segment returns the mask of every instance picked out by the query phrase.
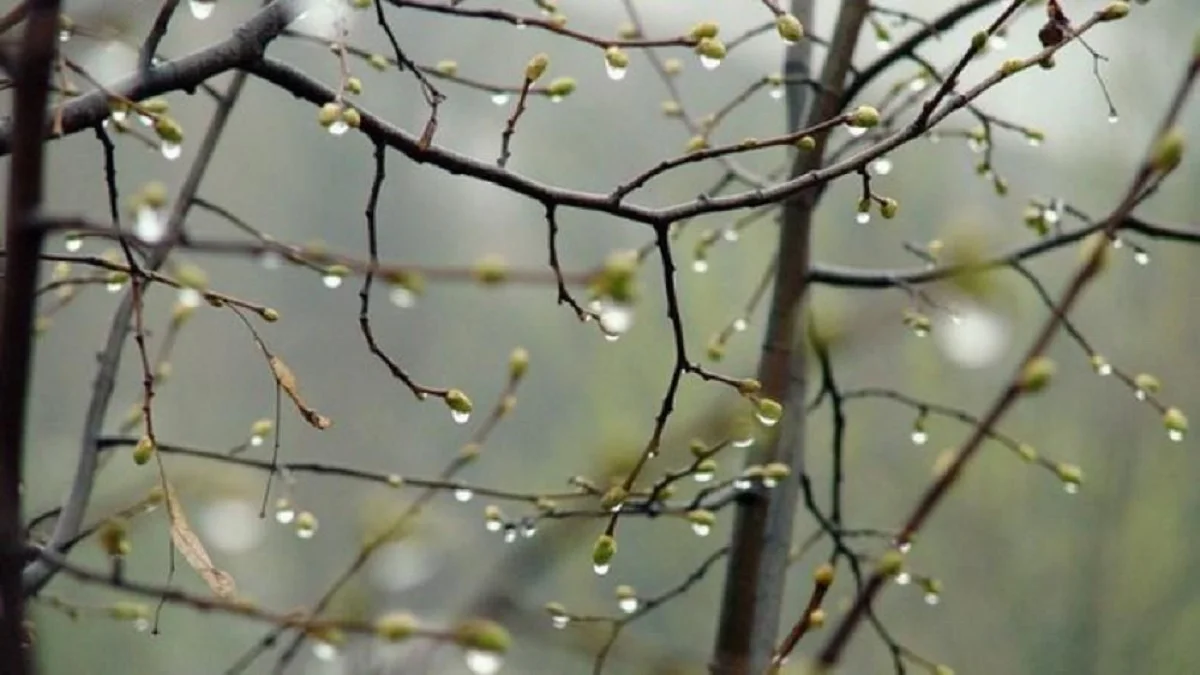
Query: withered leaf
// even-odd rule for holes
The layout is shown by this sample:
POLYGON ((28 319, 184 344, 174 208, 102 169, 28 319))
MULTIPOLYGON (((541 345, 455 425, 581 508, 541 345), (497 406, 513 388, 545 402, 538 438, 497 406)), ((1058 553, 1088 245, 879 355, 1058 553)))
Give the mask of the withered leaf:
POLYGON ((296 378, 288 366, 277 356, 271 355, 268 360, 278 384, 293 402, 304 419, 315 428, 323 430, 329 428, 332 424, 331 420, 306 404, 300 395, 296 378))
POLYGON ((217 596, 227 599, 233 599, 236 595, 236 585, 231 575, 215 566, 202 543, 188 523, 181 505, 169 484, 164 483, 164 491, 167 502, 171 537, 176 548, 181 552, 188 563, 197 573, 217 596))

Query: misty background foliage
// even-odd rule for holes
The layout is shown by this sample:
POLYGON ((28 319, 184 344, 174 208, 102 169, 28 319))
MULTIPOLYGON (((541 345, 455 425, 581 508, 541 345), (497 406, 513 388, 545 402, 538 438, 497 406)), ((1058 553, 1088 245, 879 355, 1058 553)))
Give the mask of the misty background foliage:
MULTIPOLYGON (((1157 414, 1114 380, 1098 378, 1079 349, 1062 335, 1051 350, 1061 374, 1047 394, 1017 407, 1000 429, 1086 472, 1078 495, 995 443, 982 454, 910 555, 911 567, 942 582, 941 603, 928 607, 916 585, 889 590, 877 609, 898 640, 921 654, 967 673, 1185 673, 1200 661, 1200 550, 1192 525, 1200 514, 1195 442, 1169 443, 1157 414)), ((856 224, 857 181, 843 178, 825 195, 816 230, 817 261, 879 269, 921 266, 901 245, 972 229, 996 252, 1035 238, 1021 221, 1028 197, 1057 197, 1098 217, 1113 206, 1147 143, 1197 27, 1189 3, 1154 2, 1114 28, 1089 34, 1121 118, 1111 125, 1089 55, 1077 44, 1064 50, 1054 71, 1030 70, 981 97, 985 111, 1046 132, 1043 145, 1031 148, 1020 134, 996 130, 994 168, 1011 186, 1005 198, 974 171, 979 158, 960 137, 916 141, 889 156, 894 169, 873 186, 903 206, 897 220, 856 224)), ((425 384, 463 388, 482 414, 503 387, 508 353, 522 345, 533 357, 517 406, 462 478, 478 484, 530 491, 561 491, 572 474, 602 477, 641 452, 669 374, 673 355, 655 258, 649 259, 632 331, 614 344, 556 304, 552 285, 431 282, 413 308, 397 309, 377 284, 373 321, 382 346, 425 384)), ((402 608, 432 620, 453 620, 487 592, 487 611, 512 627, 515 639, 505 672, 589 672, 596 629, 554 630, 540 606, 554 599, 581 613, 616 614, 614 586, 627 583, 650 595, 673 586, 728 537, 727 514, 708 538, 697 538, 683 521, 625 519, 619 557, 608 577, 594 576, 587 551, 602 525, 591 521, 558 521, 511 545, 483 528, 483 498, 461 503, 442 494, 409 537, 383 552, 331 610, 349 616, 402 608)), ((431 477, 460 450, 475 423, 456 425, 441 402, 418 403, 366 350, 357 323, 357 278, 330 291, 316 272, 293 266, 269 272, 248 258, 177 254, 207 270, 214 289, 277 308, 284 318, 262 334, 297 373, 308 400, 335 423, 319 433, 283 409, 282 458, 326 461, 417 477, 431 477)), ((549 52, 551 76, 573 75, 580 88, 560 104, 535 99, 517 129, 510 169, 555 184, 599 192, 682 150, 690 134, 659 111, 667 92, 639 51, 622 82, 607 80, 598 50, 536 30, 401 11, 393 22, 405 51, 420 64, 455 59, 463 76, 516 86, 531 54, 549 52)), ((365 258, 364 208, 372 173, 371 145, 356 132, 335 138, 317 126, 313 108, 251 78, 199 193, 284 242, 322 241, 333 250, 365 258)), ((228 466, 166 457, 193 524, 242 592, 272 609, 309 606, 353 556, 365 533, 396 514, 413 494, 329 477, 299 476, 293 499, 321 520, 311 541, 257 513, 265 476, 228 466)), ((813 288, 814 307, 857 327, 835 351, 836 374, 843 387, 881 386, 978 412, 1002 384, 1046 309, 1021 277, 1003 271, 992 278, 1001 352, 983 368, 962 367, 935 339, 915 337, 901 322, 905 293, 813 288)), ((538 203, 392 155, 379 211, 381 258, 403 264, 467 266, 492 253, 520 268, 547 270, 546 227, 538 203)), ((1114 366, 1161 377, 1165 402, 1200 411, 1199 324, 1190 308, 1200 280, 1190 248, 1141 240, 1151 260, 1143 267, 1126 247, 1071 318, 1114 366)), ((171 377, 155 397, 156 427, 162 441, 219 450, 243 443, 254 420, 273 416, 274 384, 255 345, 230 313, 201 309, 178 339, 171 377)), ((42 672, 217 674, 268 629, 259 624, 167 606, 158 637, 102 618, 73 622, 44 602, 33 603, 42 672)), ((61 314, 38 342, 25 499, 30 515, 57 505, 72 473, 96 358, 117 298, 97 285, 61 314)), ((924 446, 910 441, 914 410, 883 401, 854 401, 848 407, 846 518, 857 525, 892 529, 926 484, 938 452, 962 441, 969 427, 933 417, 924 446)), ((694 353, 741 310, 776 242, 775 224, 767 219, 712 250, 706 275, 690 271, 690 252, 701 232, 733 221, 730 213, 692 223, 678 241, 683 316, 694 353)), ((703 672, 715 627, 720 575, 714 572, 690 592, 625 632, 608 667, 612 673, 703 672)), ((700 115, 714 110, 753 80, 779 70, 781 44, 768 33, 709 73, 681 48, 683 104, 700 115)), ((89 132, 50 144, 49 207, 53 212, 106 213, 100 144, 89 132)), ((496 106, 487 94, 446 84, 436 142, 483 160, 495 159, 509 105, 496 106)), ((119 184, 126 195, 153 178, 177 186, 214 103, 206 96, 167 96, 190 138, 177 162, 128 139, 118 139, 119 184)), ((600 214, 563 210, 561 248, 564 270, 589 270, 617 250, 650 241, 648 229, 600 214)), ((686 380, 658 467, 679 466, 692 436, 711 436, 736 396, 726 388, 686 380)), ((755 2, 638 2, 649 35, 677 34, 699 19, 714 19, 732 36, 767 18, 755 2)), ((364 107, 411 130, 423 124, 427 110, 412 80, 359 64, 364 107)), ((257 4, 222 0, 205 23, 179 12, 161 49, 168 55, 186 54, 228 34, 257 4)), ((1196 224, 1200 171, 1194 153, 1138 215, 1153 222, 1196 224)), ((119 454, 100 476, 92 513, 104 514, 138 499, 154 485, 157 473, 119 454)), ((168 571, 165 517, 136 519, 129 576, 162 583, 168 571)), ((763 90, 720 128, 719 142, 783 132, 784 106, 763 90)), ((68 12, 99 16, 139 43, 157 6, 147 0, 69 3, 68 12)), ((673 171, 637 197, 641 203, 667 204, 694 198, 720 174, 712 162, 673 171)), ((306 653, 293 672, 334 675, 406 657, 354 644, 328 661, 306 653)), ((337 82, 337 59, 321 46, 281 38, 269 52, 328 82, 337 82)), ((1006 46, 969 67, 964 81, 975 81, 1005 58, 1037 51, 1038 11, 1010 27, 1006 46)), ((624 16, 619 2, 560 1, 573 29, 611 35, 624 16)), ((133 69, 132 49, 77 37, 66 51, 112 75, 133 69)), ((752 376, 763 315, 731 341, 720 371, 752 376)), ((827 498, 829 415, 812 413, 808 453, 821 498, 827 498)), ((847 658, 846 672, 886 672, 891 663, 877 638, 863 630, 847 658)), ((935 64, 955 58, 992 13, 985 12, 922 51, 935 64)), ((109 429, 140 399, 141 373, 129 346, 109 429)), ((1078 259, 1071 248, 1028 263, 1054 293, 1078 259)), ((109 603, 115 594, 60 577, 46 593, 78 603, 109 603)), ((371 13, 359 13, 350 42, 387 53, 371 13)), ((195 236, 232 237, 228 223, 194 209, 187 225, 195 236)), ((467 673, 456 649, 434 650, 432 673, 467 673)), ((870 104, 915 67, 902 63, 857 102, 870 104)), ((152 286, 149 317, 166 317, 176 293, 152 286)), ((812 34, 828 35, 836 3, 819 2, 812 34)), ((755 171, 768 172, 784 158, 777 150, 744 158, 755 171)), ((785 618, 798 616, 807 582, 790 586, 785 618)), ((921 16, 947 8, 945 0, 896 3, 921 16)), ((823 543, 796 567, 801 580, 825 553, 823 543)), ((851 599, 841 585, 826 604, 833 616, 851 599)), ((881 53, 866 30, 857 65, 881 53)), ((1102 3, 1071 0, 1063 8, 1082 17, 1102 3)), ((104 554, 86 545, 74 557, 95 568, 104 554)), ((204 589, 182 561, 176 582, 204 589)), ((958 114, 945 129, 971 129, 975 121, 958 114)), ((726 452, 721 463, 727 476, 742 460, 726 452)), ((818 527, 802 513, 797 540, 818 527)), ((1200 129, 1194 112, 1184 123, 1193 138, 1200 129)))

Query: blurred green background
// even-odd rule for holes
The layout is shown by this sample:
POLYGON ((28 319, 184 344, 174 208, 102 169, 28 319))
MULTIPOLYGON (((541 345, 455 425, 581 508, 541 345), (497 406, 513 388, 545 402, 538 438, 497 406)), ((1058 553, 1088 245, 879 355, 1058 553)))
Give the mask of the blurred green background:
MULTIPOLYGON (((1200 548, 1190 534, 1200 510, 1194 442, 1168 443, 1158 414, 1113 378, 1097 378, 1077 345, 1061 337, 1051 350, 1061 373, 1053 388, 1005 418, 1002 431, 1086 472, 1082 491, 1068 496, 1055 476, 990 443, 922 535, 911 556, 914 572, 942 580, 941 603, 927 607, 916 585, 888 591, 877 609, 897 641, 962 673, 1189 673, 1200 663, 1200 548)), ((498 427, 462 478, 477 484, 531 492, 563 490, 571 474, 596 478, 639 452, 651 430, 673 358, 657 260, 648 259, 634 328, 614 344, 558 306, 550 285, 431 283, 414 308, 397 309, 377 284, 373 321, 382 346, 423 384, 465 389, 480 411, 468 426, 455 425, 440 402, 419 403, 367 352, 358 328, 357 279, 329 291, 317 273, 295 267, 268 272, 248 258, 178 254, 208 271, 214 289, 277 308, 284 320, 261 330, 271 349, 291 365, 309 402, 335 423, 318 433, 284 407, 282 459, 320 461, 430 478, 454 457, 503 387, 508 353, 523 345, 533 358, 514 413, 498 427)), ((979 99, 988 113, 1046 132, 1046 143, 1031 148, 1019 134, 997 129, 993 162, 1011 189, 1004 198, 974 172, 979 159, 961 138, 914 142, 889 157, 895 169, 873 185, 902 204, 896 220, 856 224, 857 180, 840 180, 825 195, 815 236, 817 261, 875 269, 920 266, 901 245, 973 228, 997 251, 1034 240, 1021 218, 1028 199, 1057 197, 1098 217, 1117 203, 1180 75, 1198 23, 1187 4, 1158 2, 1088 35, 1121 117, 1112 125, 1086 50, 1069 46, 1053 71, 1029 70, 979 99)), ((587 553, 602 523, 580 520, 544 524, 534 538, 509 544, 482 528, 484 499, 462 504, 443 493, 423 516, 417 531, 356 579, 332 610, 348 617, 404 608, 435 624, 480 610, 509 624, 516 638, 505 673, 589 673, 597 633, 577 625, 555 632, 540 607, 552 599, 581 614, 617 614, 614 586, 628 583, 649 596, 674 586, 729 535, 728 512, 710 537, 698 538, 680 520, 623 520, 613 572, 595 577, 587 553)), ((690 134, 659 112, 666 91, 640 52, 622 82, 606 79, 599 50, 545 32, 405 10, 391 13, 402 46, 420 64, 455 58, 463 76, 514 86, 532 53, 550 53, 550 76, 573 75, 580 89, 560 104, 534 99, 515 135, 511 170, 555 184, 599 192, 682 150, 690 134)), ((199 193, 284 242, 323 241, 333 250, 365 258, 364 206, 372 172, 370 144, 355 132, 336 138, 318 128, 312 108, 252 77, 199 193)), ((297 476, 292 498, 321 521, 313 540, 256 514, 265 477, 228 466, 167 457, 167 468, 202 539, 248 597, 280 611, 310 605, 353 557, 365 531, 403 508, 417 491, 368 487, 336 477, 297 476)), ((984 368, 964 368, 902 326, 904 292, 814 289, 814 302, 859 326, 834 359, 843 387, 881 386, 979 413, 993 397, 1047 311, 1023 278, 997 273, 997 315, 1009 333, 1001 355, 984 368)), ((530 200, 390 154, 380 213, 380 256, 401 265, 463 266, 495 253, 519 269, 545 270, 547 255, 541 207, 530 200)), ((1198 281, 1192 249, 1138 239, 1152 259, 1143 267, 1123 248, 1071 318, 1116 368, 1160 376, 1164 403, 1200 411, 1195 354, 1200 328, 1188 310, 1198 281)), ((273 416, 274 385, 253 341, 231 313, 203 308, 182 332, 154 407, 160 440, 219 451, 244 442, 254 419, 273 416)), ((266 631, 260 624, 168 606, 157 637, 91 614, 76 622, 40 600, 34 603, 40 673, 218 674, 266 631)), ((93 285, 59 315, 37 346, 26 498, 29 515, 57 506, 72 473, 96 358, 118 296, 93 285)), ((853 526, 894 529, 925 486, 938 452, 963 440, 968 427, 934 417, 924 447, 910 442, 913 411, 888 402, 855 401, 848 408, 846 519, 853 526)), ((737 213, 691 223, 676 245, 685 324, 693 355, 740 311, 767 261, 777 233, 770 218, 711 251, 707 275, 690 272, 690 251, 705 229, 726 227, 737 213)), ((610 673, 704 672, 719 605, 719 567, 686 595, 627 628, 608 664, 610 673)), ((779 69, 781 43, 768 32, 709 73, 680 49, 682 102, 697 117, 715 110, 753 80, 779 69)), ((91 133, 50 144, 49 202, 55 212, 106 213, 100 146, 91 133)), ((436 142, 484 160, 495 159, 509 106, 495 106, 486 94, 447 84, 436 142)), ((119 186, 126 196, 153 178, 178 186, 213 106, 206 96, 167 96, 190 139, 175 163, 129 138, 118 139, 119 186)), ((739 400, 723 387, 687 380, 648 479, 685 462, 690 437, 717 438, 723 413, 739 400)), ((467 673, 457 649, 385 648, 353 640, 329 661, 304 652, 290 673, 399 673, 419 655, 435 673, 467 673)), ((615 251, 649 242, 649 230, 598 213, 560 212, 563 268, 589 270, 615 251)), ((731 37, 770 18, 757 2, 639 2, 648 35, 676 35, 700 19, 715 19, 731 37)), ((365 84, 362 106, 410 130, 420 129, 426 110, 410 77, 351 63, 365 84)), ((181 7, 161 48, 168 54, 184 54, 226 36, 256 5, 223 0, 203 24, 181 7)), ((1192 154, 1139 215, 1154 222, 1196 226, 1200 167, 1192 154)), ((119 453, 99 478, 91 515, 97 519, 146 495, 157 475, 119 453)), ((165 517, 160 512, 136 520, 130 577, 161 583, 167 574, 165 517)), ((714 134, 718 143, 782 133, 783 105, 761 90, 714 134)), ((709 163, 676 170, 636 196, 639 203, 668 204, 693 199, 720 174, 709 163)), ((117 25, 139 42, 157 6, 147 1, 70 2, 67 9, 117 25)), ((976 82, 1005 58, 1035 53, 1039 17, 1035 10, 1010 27, 1006 46, 967 68, 964 82, 976 82)), ((336 85, 338 61, 322 47, 281 38, 269 53, 336 85)), ((560 0, 574 30, 610 36, 624 17, 620 4, 560 0)), ((751 376, 764 322, 761 310, 730 343, 721 373, 751 376)), ((811 416, 808 455, 823 504, 827 498, 830 416, 823 408, 811 416)), ((119 73, 128 48, 75 37, 65 50, 99 72, 119 73)), ((890 672, 887 650, 864 628, 851 647, 845 672, 890 672)), ((993 16, 993 9, 924 48, 926 59, 948 64, 993 16)), ((123 364, 110 430, 139 399, 141 372, 131 344, 123 364)), ((69 603, 100 607, 120 596, 61 577, 45 593, 69 603)), ((787 591, 786 623, 808 598, 808 573, 828 551, 824 542, 799 562, 787 591)), ((1072 247, 1029 263, 1054 294, 1074 268, 1078 253, 1072 247)), ((388 53, 370 12, 355 15, 350 42, 388 53)), ((186 225, 196 237, 233 237, 229 224, 196 209, 186 225)), ((150 290, 149 326, 161 332, 176 294, 159 286, 150 290)), ((869 104, 916 70, 902 63, 860 99, 869 104)), ((761 152, 743 160, 759 173, 779 165, 784 153, 761 152)), ((852 595, 843 579, 826 603, 834 622, 852 595)), ((828 36, 836 3, 819 3, 813 34, 828 36)), ((927 0, 896 5, 930 17, 953 3, 927 0)), ((855 61, 861 67, 881 53, 868 29, 855 61)), ((85 543, 72 556, 82 564, 102 566, 99 548, 85 543)), ((1063 9, 1079 20, 1103 3, 1068 0, 1063 9)), ((181 560, 176 582, 198 593, 205 588, 181 560)), ((804 512, 797 517, 797 540, 817 529, 804 512)), ((945 128, 969 130, 975 121, 956 115, 945 128)), ((726 476, 742 462, 732 451, 722 459, 726 476)), ((1194 108, 1184 118, 1191 136, 1200 130, 1194 108)), ((525 14, 534 3, 493 3, 525 14)), ((800 644, 806 654, 823 639, 816 633, 800 644)), ((270 672, 269 655, 248 672, 270 672)), ((915 28, 892 28, 896 40, 915 28)))

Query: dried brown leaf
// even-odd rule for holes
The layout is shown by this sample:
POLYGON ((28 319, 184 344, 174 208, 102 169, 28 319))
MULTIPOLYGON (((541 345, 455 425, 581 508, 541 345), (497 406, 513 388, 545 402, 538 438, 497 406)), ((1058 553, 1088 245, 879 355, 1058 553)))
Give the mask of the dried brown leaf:
POLYGON ((300 395, 296 378, 288 366, 277 356, 271 355, 268 360, 278 384, 287 394, 293 402, 304 419, 315 428, 323 430, 328 428, 332 425, 332 421, 306 404, 300 395))
POLYGON ((188 563, 197 573, 217 596, 227 599, 234 599, 236 595, 236 586, 233 577, 213 564, 203 544, 188 523, 181 504, 176 497, 173 489, 164 483, 164 491, 167 502, 171 536, 176 548, 181 552, 188 563))

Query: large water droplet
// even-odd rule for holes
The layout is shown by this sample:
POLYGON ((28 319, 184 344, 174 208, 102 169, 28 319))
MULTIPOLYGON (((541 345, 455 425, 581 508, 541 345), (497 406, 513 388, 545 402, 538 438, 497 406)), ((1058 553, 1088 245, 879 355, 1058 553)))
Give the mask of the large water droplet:
POLYGON ((178 294, 178 303, 189 308, 197 308, 203 303, 203 295, 198 289, 192 288, 182 288, 178 294))
POLYGON ((470 418, 470 411, 453 410, 452 408, 451 413, 452 420, 457 424, 464 424, 468 422, 470 418))
POLYGON ((896 575, 895 580, 898 585, 908 585, 911 581, 911 575, 907 572, 903 571, 896 575))
POLYGON ((761 424, 765 427, 774 427, 779 421, 779 417, 773 417, 765 415, 760 412, 756 412, 756 417, 760 424, 761 424))
POLYGON ((485 529, 490 532, 498 532, 503 528, 503 524, 500 520, 496 519, 488 519, 485 523, 485 529))
POLYGON ((714 477, 714 473, 710 471, 696 471, 693 475, 694 481, 701 484, 711 482, 714 477))
POLYGON ((849 135, 853 137, 859 137, 866 133, 867 129, 866 127, 848 125, 846 128, 849 135))
POLYGON ((748 327, 748 323, 746 319, 742 318, 738 318, 733 322, 732 327, 734 331, 739 332, 744 332, 748 327))
POLYGON ((991 35, 988 40, 988 44, 991 49, 999 51, 1005 49, 1007 45, 1007 39, 1000 35, 991 35))
POLYGON ((179 158, 182 152, 182 146, 178 143, 163 141, 160 146, 160 152, 165 159, 172 161, 179 158))
POLYGON ((83 242, 82 238, 77 234, 73 233, 66 236, 64 243, 64 247, 69 252, 77 252, 82 248, 83 242))
POLYGON ((638 610, 639 606, 639 600, 635 597, 626 597, 621 599, 617 602, 619 607, 625 614, 632 614, 638 610))
POLYGON ((784 96, 784 91, 783 87, 779 86, 772 86, 768 91, 769 97, 774 100, 782 100, 784 96))
POLYGON ((628 304, 612 302, 604 305, 600 313, 600 326, 607 336, 620 336, 627 332, 633 323, 633 309, 628 304))
POLYGON ((752 487, 752 483, 749 479, 744 477, 741 477, 734 480, 732 484, 734 488, 740 491, 748 490, 752 487))
POLYGON ((703 274, 708 271, 709 267, 707 260, 703 259, 695 259, 692 264, 692 268, 694 272, 703 274))
POLYGON ((927 592, 924 596, 924 600, 926 604, 932 606, 937 605, 940 601, 940 595, 936 593, 932 592, 927 592))
POLYGON ((892 161, 885 157, 880 157, 874 161, 871 167, 873 173, 879 176, 886 176, 892 171, 893 165, 892 161))
POLYGON ((1068 494, 1074 495, 1078 493, 1079 487, 1077 483, 1071 482, 1065 482, 1064 485, 1064 491, 1068 494))
POLYGON ((570 624, 570 618, 565 615, 555 615, 551 617, 552 626, 556 629, 564 629, 570 624))
POLYGON ((157 243, 162 240, 166 233, 166 224, 159 209, 143 205, 138 207, 135 215, 134 232, 138 238, 148 243, 157 243))
POLYGON ((911 550, 912 546, 912 542, 905 541, 897 545, 897 548, 901 554, 907 554, 911 550))
POLYGON ((338 119, 331 123, 328 127, 328 131, 331 135, 338 136, 345 134, 350 128, 348 124, 344 120, 338 119))
POLYGON ((265 440, 263 436, 255 434, 249 438, 249 444, 253 447, 260 447, 264 444, 265 440))
POLYGON ((918 93, 924 90, 928 86, 928 82, 925 77, 917 77, 909 82, 908 87, 911 92, 918 93))
POLYGON ((877 39, 876 43, 877 50, 884 51, 888 50, 891 46, 891 42, 887 39, 877 39))
POLYGON ((1119 116, 1115 113, 1113 113, 1108 116, 1107 121, 1111 124, 1116 124, 1119 120, 1119 116))
POLYGON ((693 532, 698 536, 705 537, 709 535, 711 531, 711 526, 706 524, 700 523, 693 523, 692 528, 693 532))
POLYGON ((460 488, 455 490, 454 497, 458 502, 465 503, 470 501, 474 495, 472 490, 465 488, 460 488))
POLYGON ((1150 256, 1146 251, 1142 250, 1137 250, 1134 255, 1134 259, 1137 264, 1144 266, 1149 264, 1150 260, 1150 256))
POLYGON ((502 92, 498 92, 493 94, 490 98, 492 103, 497 106, 502 106, 508 103, 510 97, 508 93, 502 92))
POLYGON ((499 653, 495 652, 476 650, 467 650, 465 654, 466 665, 469 670, 476 675, 492 675, 500 670, 503 663, 502 657, 499 653))
POLYGON ((733 446, 739 448, 746 448, 751 446, 754 442, 754 437, 752 433, 744 438, 733 440, 733 446))
POLYGON ((864 225, 869 223, 871 219, 870 213, 866 211, 860 211, 856 213, 855 219, 858 224, 864 225))
POLYGON ((593 569, 596 575, 601 576, 607 575, 610 569, 610 565, 606 563, 607 564, 594 564, 593 569))
POLYGON ((328 662, 336 659, 338 655, 338 651, 336 647, 330 643, 318 640, 313 643, 312 651, 315 657, 319 660, 328 662))
POLYGON ((322 281, 325 286, 330 289, 335 289, 341 286, 343 282, 343 276, 340 274, 328 273, 323 275, 322 281))
POLYGON ((720 66, 722 61, 719 59, 704 55, 700 55, 699 60, 703 68, 707 70, 714 70, 720 66))
POLYGON ((518 534, 516 528, 512 526, 508 526, 505 530, 503 537, 504 542, 510 544, 515 542, 517 538, 518 534))
POLYGON ((628 68, 626 67, 617 67, 606 61, 605 63, 607 75, 611 80, 616 81, 623 80, 626 75, 628 68))
POLYGON ((214 10, 216 4, 215 0, 189 0, 189 7, 194 18, 198 20, 204 20, 210 17, 214 10))
POLYGON ((294 509, 287 500, 281 500, 276 504, 275 518, 278 523, 286 525, 291 523, 295 520, 296 513, 294 509))
POLYGON ((392 304, 399 308, 411 308, 415 303, 415 294, 407 287, 401 285, 397 285, 392 287, 389 293, 389 298, 392 304))
POLYGON ((1178 429, 1169 429, 1168 432, 1168 437, 1171 441, 1176 442, 1181 442, 1184 438, 1185 435, 1183 431, 1178 429))
POLYGON ((928 435, 925 431, 921 430, 914 430, 911 435, 911 439, 914 445, 924 445, 928 439, 928 435))

